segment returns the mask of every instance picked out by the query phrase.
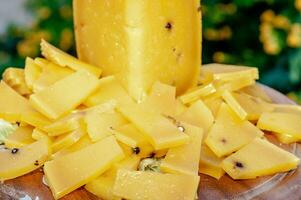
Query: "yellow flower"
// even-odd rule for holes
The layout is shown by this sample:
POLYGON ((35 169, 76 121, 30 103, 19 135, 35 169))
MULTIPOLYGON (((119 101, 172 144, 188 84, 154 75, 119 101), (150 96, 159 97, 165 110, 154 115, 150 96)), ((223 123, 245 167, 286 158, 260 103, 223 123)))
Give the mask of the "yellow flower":
POLYGON ((59 11, 61 16, 66 19, 72 18, 72 11, 71 7, 67 5, 62 5, 64 6, 60 7, 59 11))
POLYGON ((273 20, 272 23, 275 28, 283 29, 285 30, 289 29, 291 24, 290 23, 289 19, 286 17, 281 15, 277 15, 273 20))
POLYGON ((73 33, 71 29, 70 29, 67 28, 62 31, 60 40, 59 45, 62 50, 67 51, 72 47, 73 41, 73 33))
POLYGON ((24 58, 27 57, 36 57, 38 55, 39 51, 38 44, 37 44, 30 40, 22 40, 24 41, 20 41, 17 45, 17 51, 20 56, 24 58))
POLYGON ((224 26, 219 32, 219 39, 222 40, 226 40, 231 38, 232 36, 232 31, 230 27, 228 26, 224 26))
POLYGON ((272 22, 272 21, 275 16, 275 15, 274 11, 269 9, 269 10, 264 11, 261 15, 260 17, 261 21, 266 22, 272 22))
POLYGON ((213 61, 217 63, 223 63, 225 60, 225 56, 226 58, 225 53, 218 51, 219 52, 215 52, 213 55, 213 61))
POLYGON ((271 55, 275 55, 279 54, 281 49, 279 47, 277 43, 271 40, 272 41, 265 42, 263 46, 264 47, 264 51, 268 54, 271 55))
POLYGON ((46 19, 50 17, 51 13, 51 12, 50 8, 46 7, 41 7, 37 12, 38 16, 42 19, 46 19))
POLYGON ((295 0, 295 8, 299 11, 301 12, 301 0, 295 0))
POLYGON ((287 38, 287 42, 288 46, 293 47, 291 48, 296 48, 301 47, 301 25, 299 24, 293 24, 291 28, 287 38))
POLYGON ((218 31, 210 28, 209 28, 204 31, 204 35, 205 39, 213 41, 218 39, 219 35, 218 31))

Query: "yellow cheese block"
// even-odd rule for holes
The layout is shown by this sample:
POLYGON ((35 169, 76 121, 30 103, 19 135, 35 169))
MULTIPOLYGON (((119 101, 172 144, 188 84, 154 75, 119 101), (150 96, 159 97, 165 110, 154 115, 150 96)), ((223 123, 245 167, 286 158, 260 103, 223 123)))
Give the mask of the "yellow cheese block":
POLYGON ((68 148, 69 147, 79 141, 82 137, 86 135, 86 131, 85 131, 84 127, 79 127, 79 128, 69 133, 67 133, 63 135, 58 136, 53 142, 51 146, 54 153, 62 149, 68 148))
POLYGON ((150 199, 155 200, 191 200, 195 199, 199 182, 199 177, 190 175, 168 174, 157 173, 151 172, 135 171, 123 170, 119 170, 117 174, 116 181, 114 187, 114 194, 123 198, 134 200, 150 199))
POLYGON ((68 67, 76 71, 83 70, 85 70, 92 74, 93 74, 97 77, 100 77, 101 73, 102 72, 100 68, 94 66, 87 63, 85 63, 66 53, 50 44, 44 40, 42 39, 41 43, 41 47, 42 55, 46 58, 54 63, 63 67, 68 67))
POLYGON ((74 130, 80 127, 80 121, 84 116, 85 115, 81 112, 75 112, 77 113, 72 113, 66 116, 43 127, 43 130, 46 131, 49 135, 50 136, 57 136, 74 130))
POLYGON ((49 144, 53 144, 52 143, 54 140, 54 138, 49 136, 48 135, 47 133, 43 131, 36 128, 32 131, 32 138, 36 140, 40 140, 42 139, 46 140, 49 144))
POLYGON ((141 108, 142 107, 147 107, 152 108, 152 111, 161 114, 168 116, 173 116, 175 115, 176 101, 176 88, 172 86, 158 82, 156 82, 152 87, 152 88, 149 94, 144 101, 140 103, 141 108))
POLYGON ((32 136, 33 128, 29 126, 22 126, 24 127, 19 127, 12 133, 7 136, 4 140, 5 145, 6 147, 11 149, 16 148, 20 148, 29 144, 33 143, 36 140, 33 140, 32 136))
POLYGON ((215 155, 210 149, 207 145, 203 144, 201 150, 199 166, 199 173, 205 174, 208 175, 217 179, 220 179, 225 173, 226 172, 222 169, 222 165, 221 165, 224 158, 220 158, 215 155))
POLYGON ((259 74, 258 69, 253 67, 239 66, 221 64, 214 63, 212 64, 208 64, 204 65, 203 64, 202 75, 204 75, 208 74, 213 76, 213 80, 231 81, 235 79, 237 79, 249 77, 255 80, 259 79, 259 74))
POLYGON ((99 141, 100 140, 110 135, 112 135, 112 130, 116 129, 115 128, 125 124, 129 122, 119 113, 117 112, 113 109, 102 112, 101 112, 97 109, 89 111, 86 115, 84 119, 87 126, 87 131, 89 136, 93 142, 99 141))
POLYGON ((41 67, 37 64, 35 62, 32 58, 27 57, 26 60, 24 71, 25 77, 25 81, 28 88, 33 89, 33 85, 34 83, 39 77, 42 71, 41 67))
POLYGON ((222 164, 224 170, 234 179, 250 179, 255 178, 259 176, 263 176, 273 174, 280 172, 284 172, 296 169, 300 161, 300 159, 294 155, 284 150, 265 140, 259 139, 261 138, 256 138, 250 143, 241 149, 224 160, 222 164))
POLYGON ((132 124, 128 124, 121 126, 116 128, 116 129, 112 131, 118 141, 123 143, 132 148, 132 150, 133 154, 137 154, 141 157, 146 157, 150 156, 150 154, 154 152, 154 149, 142 133, 132 124))
POLYGON ((75 152, 84 148, 92 144, 94 144, 93 143, 89 137, 88 135, 84 135, 75 143, 70 146, 71 147, 64 148, 53 154, 51 156, 52 159, 55 159, 61 156, 62 156, 75 152))
POLYGON ((243 120, 247 119, 248 120, 253 121, 257 121, 262 113, 266 112, 270 112, 274 110, 274 108, 271 104, 267 103, 259 98, 251 96, 242 93, 238 93, 226 91, 223 94, 223 98, 228 104, 235 113, 243 120))
POLYGON ((109 169, 112 164, 120 160, 124 157, 122 150, 117 143, 113 136, 111 136, 80 150, 70 154, 66 155, 45 163, 44 167, 44 171, 49 184, 51 190, 55 199, 58 199, 62 197, 76 189, 90 182, 99 176, 108 169, 109 169))
POLYGON ((258 121, 257 125, 260 129, 275 132, 279 134, 288 134, 298 139, 301 139, 301 115, 294 113, 276 112, 273 112, 269 113, 263 113, 260 117, 258 121))
POLYGON ((2 76, 3 77, 3 81, 7 83, 9 85, 16 91, 20 94, 24 96, 27 96, 31 94, 32 93, 31 91, 26 84, 25 80, 24 69, 10 67, 5 70, 2 76))
POLYGON ((265 134, 258 129, 258 128, 248 121, 242 120, 235 114, 227 104, 222 104, 218 113, 215 124, 212 127, 209 132, 205 142, 215 154, 219 157, 225 156, 230 154, 238 150, 252 141, 254 138, 263 136, 265 134))
POLYGON ((115 181, 117 170, 120 169, 136 170, 140 160, 139 157, 135 156, 130 156, 132 157, 128 157, 123 160, 119 162, 114 164, 114 166, 107 172, 101 176, 86 185, 85 188, 86 189, 93 194, 103 199, 108 200, 121 200, 121 197, 118 197, 113 194, 113 189, 115 181))
POLYGON ((84 105, 89 106, 89 107, 94 106, 105 103, 105 102, 113 100, 117 101, 119 104, 123 104, 125 105, 132 102, 132 100, 126 91, 116 79, 115 76, 109 76, 101 79, 100 79, 99 83, 99 87, 96 92, 89 96, 84 103, 84 105))
POLYGON ((143 99, 154 82, 158 80, 164 83, 176 86, 179 94, 196 84, 198 79, 201 62, 201 20, 200 5, 199 1, 193 0, 156 1, 150 0, 137 1, 129 0, 124 1, 116 0, 109 2, 96 0, 88 1, 76 0, 73 2, 74 10, 74 15, 77 50, 80 59, 92 64, 99 66, 103 69, 104 76, 116 74, 128 90, 131 96, 138 100, 143 99), (190 38, 186 41, 184 38, 190 38))
POLYGON ((148 108, 143 109, 136 104, 130 104, 129 106, 123 107, 117 107, 118 110, 141 131, 146 139, 150 142, 155 149, 156 150, 164 149, 179 146, 184 144, 189 141, 189 137, 184 133, 179 130, 178 127, 166 118, 161 115, 152 112, 146 109, 148 108))
POLYGON ((205 139, 207 135, 207 133, 213 124, 214 120, 214 117, 210 109, 206 106, 202 100, 197 100, 199 101, 194 102, 183 114, 176 118, 180 121, 186 122, 192 125, 197 126, 203 129, 204 131, 203 139, 205 139))
POLYGON ((216 92, 216 88, 212 85, 214 84, 210 84, 206 85, 202 85, 195 88, 194 88, 181 96, 178 98, 183 102, 181 103, 187 104, 195 101, 201 98, 201 97, 203 98, 207 96, 216 92))
POLYGON ((64 68, 57 65, 53 63, 49 62, 47 65, 43 66, 42 71, 37 79, 34 81, 33 86, 33 91, 36 93, 50 86, 56 82, 74 73, 74 71, 68 68, 64 68))
POLYGON ((15 178, 26 174, 42 166, 49 156, 51 152, 49 145, 45 140, 41 140, 25 146, 17 150, 18 151, 14 150, 15 153, 12 152, 12 150, 6 150, 0 151, 0 181, 4 181, 6 180, 15 178))
POLYGON ((259 98, 267 102, 271 103, 272 101, 268 94, 264 91, 263 86, 259 85, 261 84, 256 83, 256 84, 242 88, 242 89, 239 91, 249 95, 251 95, 251 96, 259 98))
POLYGON ((30 96, 30 103, 40 112, 49 118, 56 119, 76 108, 78 106, 91 94, 98 88, 99 82, 97 78, 89 73, 85 71, 79 71, 59 81, 47 88, 41 91, 30 96))
POLYGON ((181 125, 184 129, 184 132, 190 137, 190 141, 186 144, 178 147, 172 148, 169 149, 165 157, 162 161, 160 168, 163 172, 171 173, 188 174, 197 176, 198 174, 199 165, 201 148, 202 143, 203 131, 201 128, 187 124, 181 123, 181 125))

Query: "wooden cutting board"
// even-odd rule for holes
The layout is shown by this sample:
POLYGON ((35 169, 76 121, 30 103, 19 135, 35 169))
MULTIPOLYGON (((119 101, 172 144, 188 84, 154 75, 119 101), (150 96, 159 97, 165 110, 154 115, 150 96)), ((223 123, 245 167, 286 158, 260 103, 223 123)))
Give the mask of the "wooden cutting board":
MULTIPOLYGON (((264 200, 301 200, 301 169, 300 166, 297 170, 272 176, 260 178, 254 180, 234 181, 226 175, 219 180, 218 181, 206 175, 200 175, 201 179, 198 194, 200 200, 226 200, 230 199, 237 200, 253 199, 264 200)), ((36 170, 36 171, 13 180, 7 181, 4 183, 0 184, 0 200, 13 200, 18 199, 27 195, 34 200, 38 199, 41 200, 52 200, 53 198, 49 189, 42 182, 42 178, 43 174, 41 170, 36 170)), ((82 188, 81 188, 62 198, 62 200, 99 200, 99 199, 82 188)), ((263 85, 264 88, 275 103, 290 104, 295 104, 285 96, 278 92, 263 85)), ((301 144, 292 144, 290 145, 282 145, 282 147, 294 153, 299 157, 301 157, 301 144)), ((273 136, 268 136, 272 141, 278 143, 273 136)))

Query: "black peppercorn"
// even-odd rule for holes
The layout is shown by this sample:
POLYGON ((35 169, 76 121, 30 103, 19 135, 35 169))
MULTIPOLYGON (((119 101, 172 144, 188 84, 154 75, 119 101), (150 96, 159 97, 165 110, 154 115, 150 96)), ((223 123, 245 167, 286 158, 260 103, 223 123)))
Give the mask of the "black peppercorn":
POLYGON ((138 154, 140 153, 140 148, 138 147, 134 147, 136 148, 132 148, 133 153, 138 154))
POLYGON ((243 168, 244 167, 242 163, 240 162, 235 162, 235 166, 239 168, 243 168))
POLYGON ((166 29, 171 30, 172 29, 172 25, 169 21, 165 26, 166 29))
POLYGON ((18 148, 13 148, 11 151, 12 154, 16 154, 19 150, 18 148))

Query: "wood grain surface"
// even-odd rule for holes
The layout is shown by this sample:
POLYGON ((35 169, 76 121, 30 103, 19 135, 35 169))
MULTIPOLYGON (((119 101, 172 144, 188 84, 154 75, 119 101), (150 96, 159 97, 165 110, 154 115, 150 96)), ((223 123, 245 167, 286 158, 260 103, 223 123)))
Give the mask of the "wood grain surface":
MULTIPOLYGON (((247 199, 266 200, 301 200, 301 170, 299 166, 297 170, 286 173, 277 174, 273 176, 258 178, 253 180, 235 181, 230 178, 226 175, 218 181, 208 176, 200 174, 201 178, 198 194, 200 200, 243 200, 247 199)), ((42 182, 43 171, 37 169, 36 171, 13 180, 6 181, 0 185, 0 200, 13 200, 18 199, 27 195, 34 200, 38 199, 41 200, 52 200, 53 198, 49 189, 42 182)), ((81 188, 62 198, 62 200, 95 200, 99 199, 82 188, 81 188)), ((263 86, 275 103, 290 104, 295 104, 285 96, 278 92, 267 87, 263 86)), ((294 153, 299 157, 301 157, 301 144, 292 144, 290 145, 280 145, 285 149, 294 153)), ((269 135, 268 138, 279 145, 273 136, 269 135)))

